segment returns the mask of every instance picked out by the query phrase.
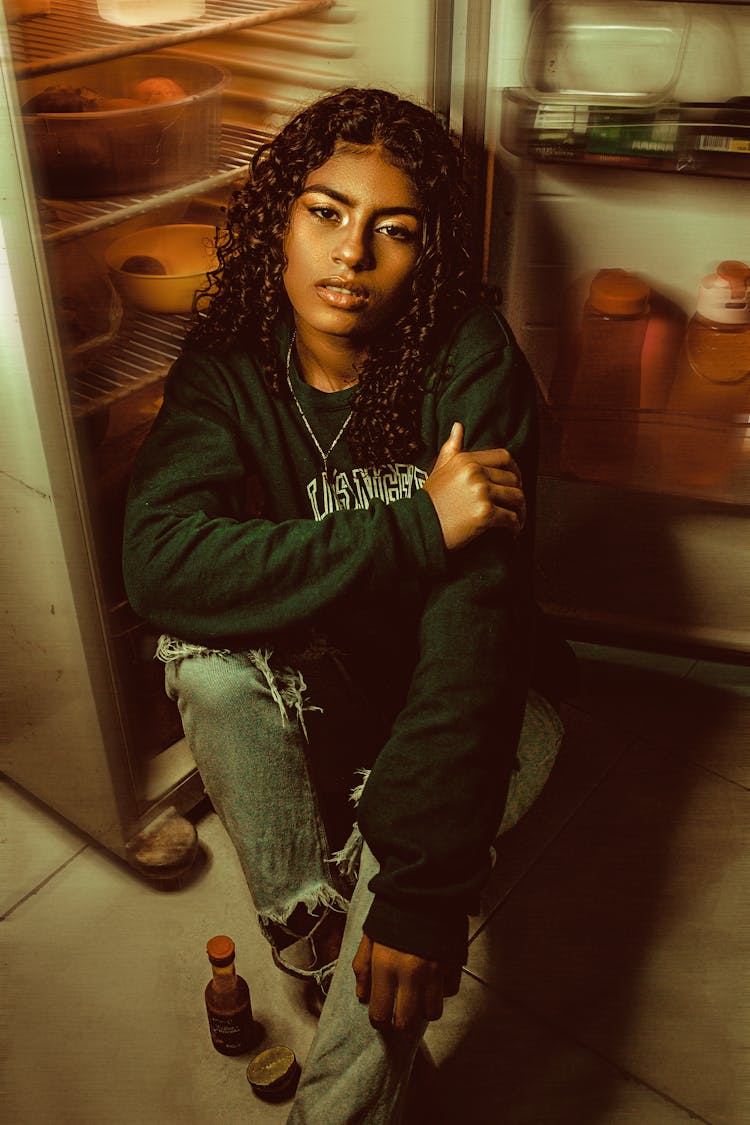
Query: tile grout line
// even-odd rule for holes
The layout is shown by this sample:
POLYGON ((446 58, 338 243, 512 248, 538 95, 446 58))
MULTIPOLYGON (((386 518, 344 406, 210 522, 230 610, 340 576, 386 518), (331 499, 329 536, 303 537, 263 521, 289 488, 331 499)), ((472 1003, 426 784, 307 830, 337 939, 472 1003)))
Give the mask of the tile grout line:
POLYGON ((84 844, 83 846, 27 893, 24 895, 0 916, 0 922, 7 920, 22 904, 37 894, 61 872, 85 851, 89 848, 89 844, 84 844))
MULTIPOLYGON (((626 726, 624 730, 630 740, 626 749, 631 750, 633 743, 641 743, 646 747, 690 762, 707 773, 736 787, 744 792, 748 792, 748 786, 693 757, 689 754, 685 755, 678 745, 670 739, 661 740, 656 736, 646 734, 641 731, 632 729, 626 726)), ((586 710, 584 706, 573 703, 567 703, 568 707, 591 720, 599 723, 603 721, 603 717, 597 713, 586 710)), ((681 682, 686 681, 694 669, 701 662, 695 660, 691 666, 680 679, 681 682)))
POLYGON ((473 971, 464 966, 462 972, 477 983, 499 996, 503 1002, 510 1007, 521 1011, 528 1017, 590 1054, 606 1063, 625 1079, 635 1083, 689 1116, 691 1120, 699 1122, 703 1125, 715 1125, 715 1123, 704 1117, 610 1058, 602 1051, 589 1045, 569 1030, 536 1010, 520 1003, 503 993, 502 989, 484 980, 473 971))

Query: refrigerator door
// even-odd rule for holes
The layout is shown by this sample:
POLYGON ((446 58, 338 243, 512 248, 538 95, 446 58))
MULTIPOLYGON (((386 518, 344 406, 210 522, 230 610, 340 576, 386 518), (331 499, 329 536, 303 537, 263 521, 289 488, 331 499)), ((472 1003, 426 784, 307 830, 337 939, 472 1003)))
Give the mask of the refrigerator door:
MULTIPOLYGON (((166 811, 186 812, 201 799, 204 790, 181 732, 178 710, 163 692, 163 667, 153 659, 155 631, 135 617, 125 599, 119 565, 122 512, 131 462, 159 407, 163 380, 180 347, 188 316, 143 314, 118 297, 107 282, 106 253, 114 238, 152 225, 186 222, 220 224, 226 199, 258 146, 298 107, 324 91, 355 83, 396 88, 428 102, 434 91, 432 0, 349 5, 314 0, 221 0, 185 22, 128 26, 101 21, 95 0, 19 4, 6 0, 0 11, 0 149, 4 156, 2 211, 2 367, 4 374, 3 472, 0 481, 4 536, 4 671, 8 708, 0 767, 7 776, 119 855, 132 859, 132 841, 159 822, 166 811), (137 120, 120 149, 168 176, 165 183, 127 185, 132 194, 117 193, 121 179, 80 179, 78 166, 54 182, 65 199, 47 199, 38 189, 49 182, 32 163, 20 111, 25 99, 90 67, 98 82, 114 81, 135 54, 189 74, 198 70, 218 74, 209 97, 192 100, 213 111, 222 97, 219 152, 210 151, 206 167, 194 129, 189 138, 197 160, 184 168, 185 144, 172 145, 170 169, 161 167, 165 150, 139 142, 137 120), (72 345, 66 315, 70 296, 77 310, 100 301, 106 314, 92 354, 72 345), (83 283, 89 257, 100 267, 99 296, 95 272, 83 283)), ((130 124, 113 111, 94 122, 71 120, 66 139, 101 174, 101 145, 109 117, 130 124)), ((54 162, 65 157, 53 120, 49 130, 36 130, 42 153, 54 162)))
POLYGON ((2 771, 97 839, 122 853, 123 843, 139 826, 139 801, 126 754, 95 579, 67 398, 61 385, 59 347, 41 260, 35 203, 24 188, 25 155, 17 141, 5 70, 0 96, 0 145, 5 155, 0 274, 2 331, 3 407, 1 488, 3 540, 4 689, 7 695, 7 725, 2 750, 2 771))

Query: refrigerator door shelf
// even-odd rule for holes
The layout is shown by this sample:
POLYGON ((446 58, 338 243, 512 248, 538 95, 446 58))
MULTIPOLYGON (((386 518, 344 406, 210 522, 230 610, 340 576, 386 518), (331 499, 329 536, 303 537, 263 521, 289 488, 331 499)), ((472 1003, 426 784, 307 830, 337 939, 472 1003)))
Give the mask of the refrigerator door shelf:
POLYGON ((750 566, 750 538, 747 509, 734 511, 713 504, 647 494, 598 484, 541 477, 539 489, 536 586, 538 600, 546 612, 565 624, 568 636, 597 638, 604 643, 657 647, 663 651, 709 652, 719 656, 750 654, 750 601, 747 597, 747 576, 750 566))
POLYGON ((592 408, 542 408, 542 471, 552 476, 611 485, 643 493, 687 498, 740 508, 750 504, 750 427, 747 416, 729 420, 661 411, 623 411, 592 408))
POLYGON ((655 107, 632 107, 623 103, 595 104, 590 102, 566 103, 536 99, 525 89, 509 88, 503 91, 503 108, 501 124, 501 144, 511 153, 537 161, 586 165, 605 165, 644 170, 736 178, 750 178, 750 103, 744 97, 717 104, 670 103, 655 107))

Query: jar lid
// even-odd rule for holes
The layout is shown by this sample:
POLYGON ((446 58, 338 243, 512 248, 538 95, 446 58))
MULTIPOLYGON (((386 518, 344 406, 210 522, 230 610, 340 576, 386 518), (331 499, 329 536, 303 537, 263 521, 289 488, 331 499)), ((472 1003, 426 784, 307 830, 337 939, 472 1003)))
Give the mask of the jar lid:
POLYGON ((711 274, 704 277, 699 288, 697 304, 697 313, 706 319, 725 324, 743 324, 750 323, 750 269, 741 262, 725 261, 718 266, 716 274, 711 274))
POLYGON ((294 1053, 289 1047, 282 1045, 274 1045, 260 1052, 251 1059, 247 1067, 246 1076, 253 1090, 259 1097, 270 1099, 280 1098, 292 1092, 299 1075, 299 1067, 294 1053))
POLYGON ((632 316, 645 311, 650 293, 650 287, 637 276, 622 269, 617 268, 600 270, 591 283, 589 297, 590 304, 600 312, 613 315, 632 316))
POLYGON ((218 935, 211 938, 207 943, 207 952, 211 963, 220 966, 225 966, 229 964, 234 960, 235 954, 235 948, 233 940, 229 937, 225 935, 218 935))

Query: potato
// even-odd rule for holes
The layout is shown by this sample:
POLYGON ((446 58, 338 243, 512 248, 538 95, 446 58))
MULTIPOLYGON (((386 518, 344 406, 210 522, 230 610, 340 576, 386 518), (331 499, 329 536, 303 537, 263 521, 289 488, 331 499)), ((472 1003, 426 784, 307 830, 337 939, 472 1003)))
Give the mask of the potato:
POLYGON ((89 112, 97 109, 102 100, 101 96, 97 92, 84 88, 74 88, 67 86, 50 86, 34 96, 22 106, 22 112, 27 114, 48 113, 68 113, 89 112))
POLYGON ((162 276, 166 275, 166 270, 163 264, 157 259, 151 256, 145 255, 133 255, 128 258, 121 264, 120 269, 125 272, 145 275, 162 276))
POLYGON ((144 103, 149 104, 179 100, 186 97, 186 91, 177 83, 170 78, 161 76, 155 76, 136 83, 132 90, 133 96, 144 103))

